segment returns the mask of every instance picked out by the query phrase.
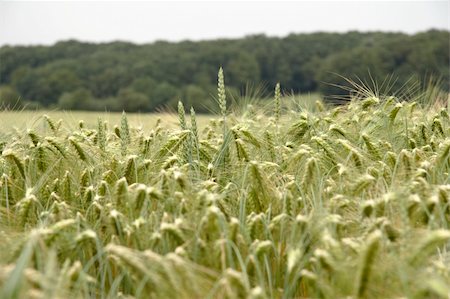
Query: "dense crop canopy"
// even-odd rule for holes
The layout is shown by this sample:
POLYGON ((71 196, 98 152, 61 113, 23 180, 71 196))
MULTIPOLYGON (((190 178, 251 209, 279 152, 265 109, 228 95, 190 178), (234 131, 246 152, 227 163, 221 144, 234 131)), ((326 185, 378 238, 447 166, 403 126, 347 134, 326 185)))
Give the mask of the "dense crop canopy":
POLYGON ((74 298, 79 297, 168 298, 447 298, 450 294, 450 132, 449 109, 443 106, 424 108, 413 102, 399 102, 394 98, 367 98, 344 106, 327 108, 320 104, 317 113, 307 110, 286 112, 280 108, 279 89, 272 117, 254 109, 249 113, 231 114, 222 106, 222 117, 198 128, 194 110, 190 119, 184 115, 184 107, 180 104, 180 129, 166 128, 162 122, 150 130, 143 130, 128 123, 125 113, 116 129, 101 119, 96 127, 87 127, 82 122, 77 130, 67 130, 65 125, 46 117, 28 132, 12 131, 0 132, 0 281, 2 298, 74 298))

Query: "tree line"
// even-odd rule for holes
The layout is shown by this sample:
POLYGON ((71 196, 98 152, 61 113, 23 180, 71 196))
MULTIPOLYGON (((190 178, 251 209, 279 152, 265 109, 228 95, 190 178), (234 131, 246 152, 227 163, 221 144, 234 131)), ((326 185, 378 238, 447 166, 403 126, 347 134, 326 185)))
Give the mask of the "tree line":
POLYGON ((121 41, 98 44, 81 42, 74 40, 62 41, 50 46, 4 46, 0 48, 0 107, 17 106, 88 110, 131 111, 157 111, 166 107, 174 107, 180 98, 187 107, 192 106, 199 112, 208 112, 214 103, 211 98, 216 92, 217 70, 223 66, 228 92, 238 95, 250 87, 267 92, 280 82, 285 93, 319 92, 327 97, 347 95, 348 79, 372 82, 375 88, 383 86, 392 92, 422 83, 429 77, 439 78, 443 88, 449 90, 449 31, 431 30, 411 35, 400 33, 368 32, 292 34, 282 38, 256 35, 238 39, 222 39, 196 42, 188 41, 174 43, 162 41, 141 45, 121 41))

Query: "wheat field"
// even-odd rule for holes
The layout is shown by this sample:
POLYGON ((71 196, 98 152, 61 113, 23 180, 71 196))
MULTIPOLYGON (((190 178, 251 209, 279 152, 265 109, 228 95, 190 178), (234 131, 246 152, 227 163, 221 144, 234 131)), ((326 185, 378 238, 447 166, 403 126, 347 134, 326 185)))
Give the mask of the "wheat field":
POLYGON ((328 106, 319 101, 310 109, 286 109, 278 85, 272 103, 264 109, 252 107, 229 113, 222 74, 219 72, 218 115, 200 121, 193 110, 187 113, 181 102, 177 116, 168 121, 149 121, 143 126, 124 113, 119 118, 107 119, 101 115, 93 121, 66 123, 51 115, 41 116, 24 127, 2 126, 0 136, 0 298, 448 298, 450 294, 450 131, 449 108, 377 95, 367 95, 340 106, 328 106))

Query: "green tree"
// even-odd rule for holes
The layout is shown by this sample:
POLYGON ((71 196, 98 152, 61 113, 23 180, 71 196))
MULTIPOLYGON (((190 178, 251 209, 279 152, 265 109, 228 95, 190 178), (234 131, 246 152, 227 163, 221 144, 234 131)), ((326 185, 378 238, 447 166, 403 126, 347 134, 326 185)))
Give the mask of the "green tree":
POLYGON ((329 95, 341 95, 348 94, 347 87, 353 88, 346 79, 354 80, 356 83, 360 80, 370 85, 372 80, 381 83, 389 74, 393 70, 394 62, 388 52, 381 48, 375 48, 359 47, 349 51, 337 53, 329 57, 324 61, 316 75, 316 80, 323 83, 319 85, 319 90, 323 93, 329 95))
POLYGON ((63 109, 70 110, 90 110, 92 107, 93 98, 91 92, 85 88, 81 88, 71 92, 66 92, 61 95, 58 101, 58 106, 63 109))
POLYGON ((156 80, 150 77, 146 76, 147 77, 141 77, 134 79, 134 81, 128 86, 135 91, 145 95, 149 98, 152 98, 153 96, 154 91, 157 84, 156 80))
POLYGON ((82 87, 82 82, 73 71, 67 69, 55 68, 51 67, 40 68, 35 70, 28 68, 20 70, 21 74, 15 74, 15 80, 14 84, 22 96, 27 100, 36 101, 41 103, 45 106, 48 106, 57 102, 59 97, 66 92, 70 92, 82 87))
POLYGON ((117 97, 119 106, 123 110, 128 112, 145 111, 149 111, 150 105, 149 98, 144 94, 136 91, 130 88, 126 88, 120 90, 117 97))
POLYGON ((162 108, 171 101, 173 101, 180 97, 179 90, 174 86, 167 82, 162 82, 156 86, 150 103, 150 110, 154 111, 154 110, 158 108, 162 108))
POLYGON ((127 71, 124 67, 118 66, 114 68, 105 69, 102 73, 91 78, 89 85, 92 92, 95 97, 104 98, 104 97, 115 96, 121 88, 127 87, 132 81, 132 77, 127 71))
POLYGON ((226 70, 228 75, 230 84, 234 86, 240 86, 244 85, 248 83, 255 83, 260 81, 260 69, 257 61, 255 57, 245 52, 240 52, 230 61, 225 70, 226 70))
POLYGON ((6 85, 2 85, 4 86, 0 86, 0 110, 3 109, 15 109, 20 108, 22 107, 22 103, 20 97, 20 96, 17 92, 13 87, 6 85))

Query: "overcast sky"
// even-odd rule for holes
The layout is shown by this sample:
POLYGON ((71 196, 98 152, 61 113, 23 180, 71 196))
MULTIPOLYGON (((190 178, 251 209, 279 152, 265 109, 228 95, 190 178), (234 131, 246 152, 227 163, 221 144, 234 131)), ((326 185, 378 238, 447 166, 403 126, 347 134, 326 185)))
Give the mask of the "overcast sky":
POLYGON ((449 19, 449 1, 340 1, 292 1, 288 2, 276 1, 220 1, 198 2, 188 1, 176 2, 172 1, 156 2, 118 2, 108 1, 94 2, 56 1, 52 2, 34 1, 25 2, 0 0, 0 45, 52 44, 60 40, 75 39, 92 42, 104 42, 120 40, 142 43, 152 42, 156 40, 178 41, 187 39, 194 40, 242 37, 246 35, 263 33, 272 36, 285 36, 291 33, 301 33, 319 31, 343 32, 351 30, 368 31, 378 30, 387 31, 398 31, 413 33, 433 28, 450 30, 449 19))

